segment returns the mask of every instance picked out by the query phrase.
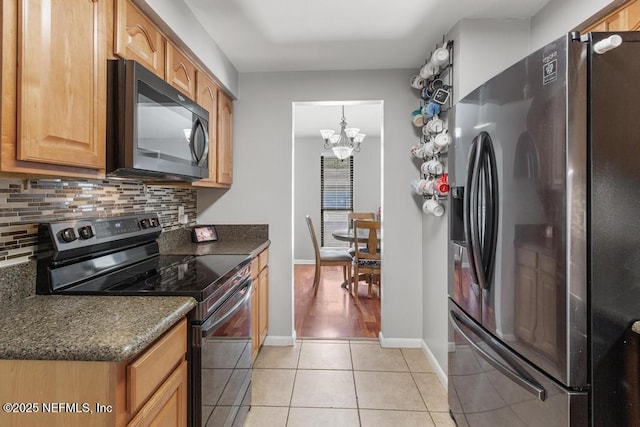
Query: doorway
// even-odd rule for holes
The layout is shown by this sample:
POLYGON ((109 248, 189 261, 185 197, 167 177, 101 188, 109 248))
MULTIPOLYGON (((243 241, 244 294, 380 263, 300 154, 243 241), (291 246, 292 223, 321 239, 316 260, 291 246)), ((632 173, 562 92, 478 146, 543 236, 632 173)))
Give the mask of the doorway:
MULTIPOLYGON (((292 136, 293 163, 292 196, 294 307, 294 323, 297 336, 307 338, 377 338, 380 331, 382 290, 375 286, 372 298, 360 298, 360 303, 357 307, 348 291, 343 288, 343 271, 341 267, 322 267, 318 294, 314 296, 312 288, 315 265, 313 245, 305 219, 306 214, 311 216, 318 241, 327 248, 342 244, 348 249, 348 243, 338 242, 331 238, 331 230, 347 227, 346 213, 338 209, 377 213, 382 204, 383 112, 383 100, 372 101, 344 101, 292 102, 293 131, 292 136), (333 205, 327 210, 326 180, 335 172, 325 170, 329 158, 335 163, 335 155, 331 149, 325 149, 320 129, 331 129, 339 133, 343 110, 347 126, 359 128, 366 136, 361 144, 360 151, 352 153, 352 160, 346 159, 341 162, 351 162, 352 183, 351 206, 335 202, 337 211, 331 212, 333 205)), ((341 192, 337 199, 344 201, 341 192)), ((367 286, 361 284, 360 288, 366 290, 367 286)))

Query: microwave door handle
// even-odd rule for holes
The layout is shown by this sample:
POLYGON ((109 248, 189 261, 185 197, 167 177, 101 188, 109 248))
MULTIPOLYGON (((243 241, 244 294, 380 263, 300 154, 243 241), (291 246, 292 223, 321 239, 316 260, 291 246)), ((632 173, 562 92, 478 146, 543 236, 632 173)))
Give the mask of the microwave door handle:
POLYGON ((197 118, 194 122, 191 130, 191 134, 189 144, 192 155, 196 162, 197 166, 202 166, 207 157, 209 150, 209 141, 207 133, 205 128, 200 118, 197 118), (195 152, 195 137, 197 128, 202 128, 202 132, 205 141, 204 146, 202 153, 199 154, 195 152))

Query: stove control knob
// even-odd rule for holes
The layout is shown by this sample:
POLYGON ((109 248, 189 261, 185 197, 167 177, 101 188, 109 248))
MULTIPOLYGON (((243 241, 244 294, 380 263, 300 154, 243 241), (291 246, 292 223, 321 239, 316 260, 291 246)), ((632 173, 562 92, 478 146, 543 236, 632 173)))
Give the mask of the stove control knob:
POLYGON ((73 228, 65 228, 60 232, 60 236, 63 241, 69 243, 75 241, 77 238, 75 232, 73 228))
POLYGON ((92 226, 85 226, 78 228, 78 233, 80 238, 83 239, 88 239, 94 236, 95 235, 91 227, 92 226))
POLYGON ((159 222, 158 219, 154 218, 152 218, 151 217, 150 222, 151 227, 157 227, 159 226, 159 222))
POLYGON ((140 225, 142 229, 146 229, 149 228, 150 224, 150 220, 147 218, 140 220, 140 225))

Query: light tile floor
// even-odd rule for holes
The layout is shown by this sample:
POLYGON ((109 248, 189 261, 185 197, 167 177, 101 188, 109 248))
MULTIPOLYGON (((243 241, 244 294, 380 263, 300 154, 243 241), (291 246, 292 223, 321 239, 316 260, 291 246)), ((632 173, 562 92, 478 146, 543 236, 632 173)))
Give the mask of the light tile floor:
POLYGON ((377 340, 305 340, 297 341, 294 346, 284 347, 263 346, 255 362, 253 373, 252 406, 244 427, 313 427, 317 426, 346 427, 356 426, 371 427, 419 426, 454 427, 454 423, 449 416, 446 392, 440 383, 421 349, 395 349, 381 348, 377 340))

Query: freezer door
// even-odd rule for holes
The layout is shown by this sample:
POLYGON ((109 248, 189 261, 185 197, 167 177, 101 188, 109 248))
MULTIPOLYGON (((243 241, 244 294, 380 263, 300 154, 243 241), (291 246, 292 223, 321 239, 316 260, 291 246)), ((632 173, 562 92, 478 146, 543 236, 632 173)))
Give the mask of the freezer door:
POLYGON ((449 345, 448 390, 450 411, 458 426, 507 426, 511 427, 524 426, 536 427, 563 426, 588 426, 588 397, 586 392, 577 392, 569 391, 544 375, 485 331, 450 300, 449 307, 449 345))

